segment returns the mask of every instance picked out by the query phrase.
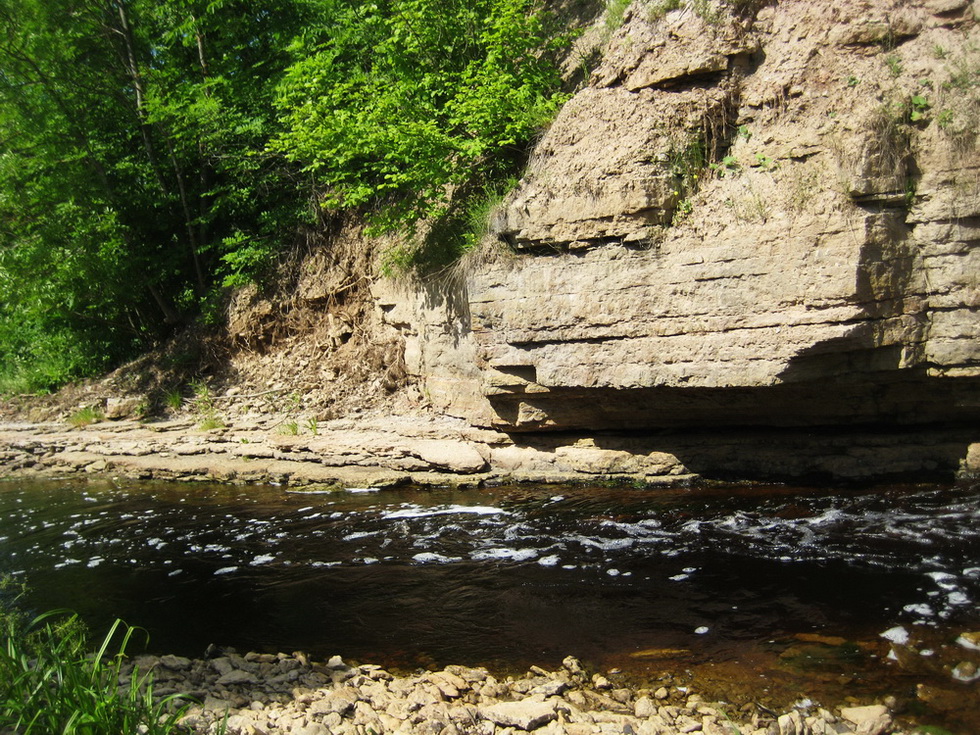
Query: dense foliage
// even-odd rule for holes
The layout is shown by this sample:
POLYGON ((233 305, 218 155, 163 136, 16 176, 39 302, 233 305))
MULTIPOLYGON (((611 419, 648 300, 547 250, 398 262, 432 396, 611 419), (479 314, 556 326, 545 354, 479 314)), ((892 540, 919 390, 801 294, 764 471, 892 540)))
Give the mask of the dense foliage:
POLYGON ((76 376, 91 374, 132 355, 200 313, 221 288, 253 277, 318 210, 357 207, 369 213, 377 225, 412 231, 417 220, 447 215, 452 193, 477 192, 512 173, 528 140, 561 101, 553 56, 555 36, 529 0, 0 0, 0 391, 47 389, 76 376))

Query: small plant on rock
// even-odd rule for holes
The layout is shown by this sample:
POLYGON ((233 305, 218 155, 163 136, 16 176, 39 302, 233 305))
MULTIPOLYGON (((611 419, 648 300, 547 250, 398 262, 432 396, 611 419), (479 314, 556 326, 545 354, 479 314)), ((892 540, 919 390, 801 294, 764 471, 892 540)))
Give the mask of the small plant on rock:
POLYGON ((206 431, 225 427, 225 422, 218 416, 214 397, 209 387, 203 382, 196 381, 191 384, 194 394, 191 404, 199 420, 199 428, 206 431))
POLYGON ((77 428, 87 426, 91 424, 96 423, 104 419, 104 414, 99 408, 92 406, 86 406, 76 411, 69 416, 68 421, 71 425, 77 428))
POLYGON ((168 391, 164 396, 164 404, 174 413, 179 412, 183 405, 183 396, 181 392, 177 387, 168 391))
POLYGON ((921 122, 928 119, 928 111, 931 106, 927 98, 921 95, 914 95, 910 98, 909 107, 909 118, 911 122, 921 122))
POLYGON ((618 29, 624 22, 626 10, 630 4, 632 0, 607 0, 606 6, 605 29, 607 34, 610 34, 618 29))
POLYGON ((729 175, 738 174, 741 170, 741 166, 733 155, 725 155, 720 162, 709 164, 709 168, 723 178, 729 175))
POLYGON ((664 17, 669 12, 681 8, 684 4, 683 0, 661 0, 650 7, 648 18, 649 22, 653 23, 664 17))
POLYGON ((760 168, 765 171, 772 171, 778 169, 778 162, 771 157, 764 154, 759 153, 755 155, 757 163, 760 168))
POLYGON ((903 66, 899 57, 893 54, 886 57, 885 62, 892 77, 895 78, 899 77, 903 72, 903 66))

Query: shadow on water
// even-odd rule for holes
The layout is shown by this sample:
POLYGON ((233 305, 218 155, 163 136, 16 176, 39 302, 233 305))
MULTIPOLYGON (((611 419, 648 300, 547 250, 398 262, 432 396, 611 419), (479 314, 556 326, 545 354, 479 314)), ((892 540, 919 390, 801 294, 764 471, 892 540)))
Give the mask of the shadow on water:
POLYGON ((0 570, 21 575, 30 582, 32 606, 74 608, 97 629, 119 616, 149 630, 151 650, 196 656, 212 643, 259 651, 305 650, 320 658, 335 654, 403 669, 461 663, 514 672, 533 664, 553 666, 569 653, 600 669, 619 668, 637 677, 679 683, 693 677, 699 687, 730 698, 790 704, 804 693, 832 702, 894 693, 944 726, 980 727, 980 707, 970 703, 977 685, 955 680, 950 670, 960 662, 980 663, 980 656, 954 642, 961 633, 980 630, 980 486, 927 485, 835 491, 779 486, 722 486, 677 490, 524 486, 477 490, 403 488, 388 492, 294 493, 271 487, 6 481, 0 484, 0 570), (910 642, 895 645, 880 634, 900 627, 910 642))

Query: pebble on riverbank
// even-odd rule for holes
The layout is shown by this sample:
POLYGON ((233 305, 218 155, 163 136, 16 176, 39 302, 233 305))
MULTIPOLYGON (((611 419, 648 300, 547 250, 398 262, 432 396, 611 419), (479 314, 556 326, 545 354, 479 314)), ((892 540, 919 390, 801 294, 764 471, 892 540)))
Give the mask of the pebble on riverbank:
POLYGON ((181 721, 192 733, 218 733, 224 722, 228 735, 381 735, 387 733, 430 735, 520 735, 528 731, 543 735, 678 735, 684 733, 725 735, 902 735, 885 705, 845 707, 835 713, 815 706, 779 714, 750 704, 733 713, 727 704, 705 702, 697 695, 683 690, 618 688, 601 675, 589 677, 578 661, 570 656, 556 672, 534 667, 523 677, 500 680, 483 668, 456 666, 399 677, 376 665, 348 666, 338 655, 323 663, 310 662, 304 654, 225 653, 205 661, 173 656, 144 656, 134 659, 125 673, 153 671, 155 695, 182 694, 195 701, 181 721))

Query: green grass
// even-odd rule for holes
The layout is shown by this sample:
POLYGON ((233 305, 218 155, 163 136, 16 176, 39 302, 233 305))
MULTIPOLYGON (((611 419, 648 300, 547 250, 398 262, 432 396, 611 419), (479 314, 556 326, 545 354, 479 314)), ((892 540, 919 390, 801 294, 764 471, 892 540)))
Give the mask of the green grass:
POLYGON ((126 649, 135 630, 116 620, 94 654, 90 653, 85 629, 76 616, 65 611, 50 611, 28 621, 22 613, 0 610, 3 641, 0 647, 0 732, 22 735, 119 735, 123 733, 142 733, 146 735, 166 735, 180 731, 176 724, 190 704, 179 704, 176 695, 154 700, 152 675, 134 670, 128 680, 122 676, 126 649))
POLYGON ((192 408, 198 418, 200 430, 207 431, 226 427, 225 423, 217 413, 216 400, 209 386, 202 381, 192 381, 191 386, 195 395, 191 402, 192 408))
POLYGON ((660 2, 654 3, 649 10, 648 21, 653 23, 659 20, 669 12, 683 7, 684 3, 683 0, 660 0, 660 2))
POLYGON ((164 404, 175 413, 180 411, 183 405, 184 400, 181 390, 178 388, 174 388, 166 392, 164 399, 164 404))
POLYGON ((493 185, 488 185, 479 193, 472 196, 469 200, 465 209, 463 239, 461 249, 464 253, 476 249, 480 243, 490 232, 490 220, 493 213, 502 203, 508 194, 518 186, 518 178, 510 177, 493 185))
POLYGON ((83 427, 100 421, 104 419, 104 415, 101 410, 95 407, 88 406, 78 410, 69 416, 68 421, 73 427, 83 427))
POLYGON ((626 9, 630 4, 632 0, 607 0, 606 11, 605 26, 607 33, 611 33, 621 27, 624 21, 626 9))

